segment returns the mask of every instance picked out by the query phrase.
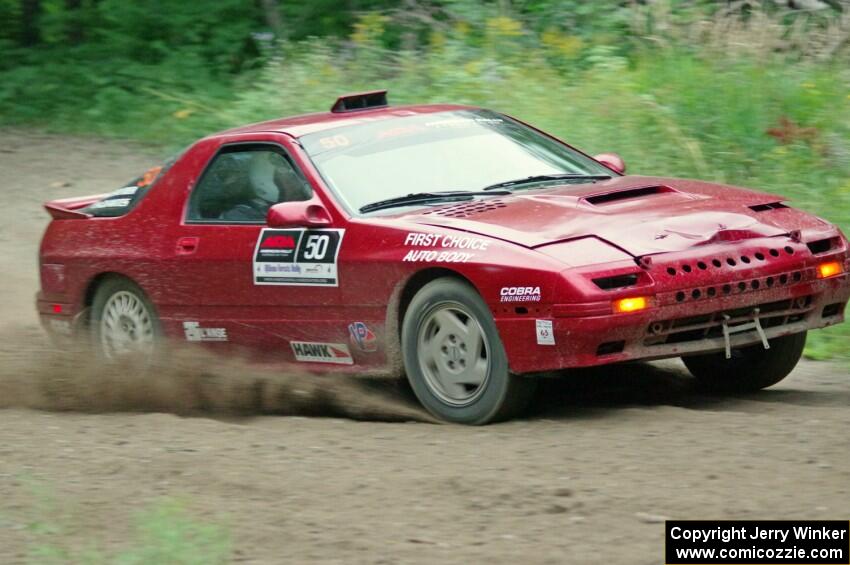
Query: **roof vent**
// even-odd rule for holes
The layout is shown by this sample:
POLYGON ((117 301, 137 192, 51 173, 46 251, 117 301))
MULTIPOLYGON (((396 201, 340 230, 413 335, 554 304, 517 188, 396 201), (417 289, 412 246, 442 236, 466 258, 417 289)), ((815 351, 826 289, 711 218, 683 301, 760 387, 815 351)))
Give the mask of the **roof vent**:
POLYGON ((387 96, 387 90, 376 90, 365 92, 348 94, 339 97, 330 109, 331 113, 341 113, 361 110, 365 110, 380 107, 385 107, 388 105, 387 96))

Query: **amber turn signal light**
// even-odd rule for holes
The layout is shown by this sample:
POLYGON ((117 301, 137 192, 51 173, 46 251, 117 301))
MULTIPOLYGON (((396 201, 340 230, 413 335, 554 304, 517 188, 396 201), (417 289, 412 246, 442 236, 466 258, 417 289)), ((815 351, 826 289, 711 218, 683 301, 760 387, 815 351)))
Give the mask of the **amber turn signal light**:
POLYGON ((826 278, 841 274, 844 270, 842 264, 837 261, 833 261, 829 262, 823 263, 817 267, 818 277, 821 278, 826 278))
POLYGON ((626 313, 638 311, 645 309, 649 306, 649 299, 646 297, 632 297, 615 300, 612 303, 613 309, 615 313, 626 313))

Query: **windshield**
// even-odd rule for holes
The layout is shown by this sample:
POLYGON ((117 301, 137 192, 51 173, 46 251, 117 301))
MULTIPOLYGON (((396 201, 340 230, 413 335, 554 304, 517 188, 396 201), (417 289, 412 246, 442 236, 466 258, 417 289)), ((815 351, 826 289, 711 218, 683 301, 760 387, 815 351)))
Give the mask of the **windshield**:
POLYGON ((325 180, 350 211, 358 210, 366 204, 413 193, 446 191, 479 190, 497 183, 534 176, 562 174, 593 175, 613 175, 612 171, 558 142, 501 114, 486 110, 458 110, 389 119, 341 127, 306 135, 299 140, 325 180))

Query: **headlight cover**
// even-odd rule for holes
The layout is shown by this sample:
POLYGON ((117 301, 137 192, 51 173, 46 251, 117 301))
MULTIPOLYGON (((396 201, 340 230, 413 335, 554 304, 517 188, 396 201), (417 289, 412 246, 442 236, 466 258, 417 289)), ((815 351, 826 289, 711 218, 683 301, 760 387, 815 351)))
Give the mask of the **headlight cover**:
POLYGON ((534 249, 561 262, 570 267, 581 267, 590 265, 623 261, 634 261, 632 256, 594 236, 579 239, 548 244, 534 249))

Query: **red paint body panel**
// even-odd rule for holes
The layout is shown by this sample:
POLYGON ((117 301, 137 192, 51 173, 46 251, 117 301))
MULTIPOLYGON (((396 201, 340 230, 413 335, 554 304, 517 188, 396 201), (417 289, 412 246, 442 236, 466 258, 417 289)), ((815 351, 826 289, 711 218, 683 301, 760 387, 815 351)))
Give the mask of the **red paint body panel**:
MULTIPOLYGON (((489 304, 514 373, 532 373, 636 359, 660 358, 723 349, 716 336, 718 314, 757 307, 770 311, 768 337, 839 323, 850 292, 848 241, 834 225, 789 207, 764 207, 782 200, 779 196, 693 180, 624 176, 592 184, 555 187, 497 198, 503 206, 472 213, 456 213, 466 202, 373 217, 351 217, 336 201, 296 139, 302 135, 361 121, 464 108, 460 106, 439 105, 388 108, 336 114, 324 113, 255 124, 205 138, 186 151, 128 214, 116 218, 90 217, 77 211, 95 200, 90 197, 48 203, 53 218, 41 244, 42 285, 37 308, 49 331, 56 330, 51 321, 79 321, 98 277, 112 272, 132 279, 149 295, 168 337, 184 340, 184 321, 227 330, 228 341, 205 343, 215 349, 249 348, 261 360, 295 362, 290 341, 348 344, 354 364, 330 366, 336 372, 379 372, 399 369, 399 311, 405 285, 423 271, 447 273, 466 278, 489 304), (338 287, 255 285, 252 262, 262 225, 191 224, 184 221, 188 196, 207 165, 222 145, 247 142, 275 143, 284 148, 313 187, 315 198, 330 214, 332 228, 344 230, 338 257, 338 287), (651 307, 638 313, 613 314, 611 300, 631 296, 649 296, 651 307), (374 335, 377 346, 372 352, 351 338, 348 325, 362 321, 374 335), (829 260, 841 261, 846 272, 829 279, 816 279, 816 265, 829 260), (593 279, 636 275, 634 285, 605 291, 593 279), (534 300, 503 301, 505 288, 539 288, 534 300), (552 321, 555 345, 538 344, 536 320, 552 321), (815 256, 805 243, 830 238, 835 242, 830 249, 815 256), (53 314, 52 304, 62 304, 62 315, 53 314), (409 234, 436 235, 416 241, 409 234)), ((756 338, 741 333, 735 344, 752 343, 756 338)))

